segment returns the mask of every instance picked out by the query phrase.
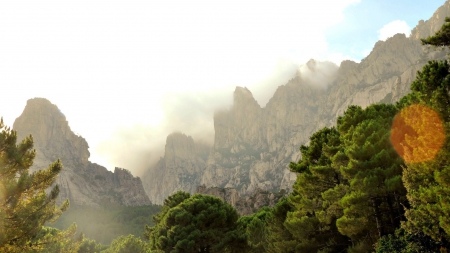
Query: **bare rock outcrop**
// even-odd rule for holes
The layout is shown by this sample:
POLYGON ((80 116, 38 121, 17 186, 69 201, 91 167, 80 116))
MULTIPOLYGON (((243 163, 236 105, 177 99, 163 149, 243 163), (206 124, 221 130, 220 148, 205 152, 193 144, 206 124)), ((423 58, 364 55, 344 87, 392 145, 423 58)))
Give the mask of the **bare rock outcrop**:
POLYGON ((89 156, 88 145, 85 139, 73 133, 64 115, 56 106, 46 99, 42 98, 29 99, 22 114, 14 122, 13 129, 17 131, 19 140, 30 134, 33 136, 34 146, 37 152, 31 171, 47 168, 54 160, 61 159, 64 166, 56 182, 60 186, 59 203, 68 198, 71 204, 80 205, 98 206, 103 201, 129 206, 150 205, 151 203, 145 192, 140 178, 132 175, 129 171, 117 168, 112 172, 97 164, 89 162, 89 156))
POLYGON ((196 193, 205 195, 209 195, 217 197, 228 203, 234 207, 240 215, 248 215, 253 213, 257 211, 261 208, 265 206, 272 207, 286 194, 286 191, 280 191, 279 193, 275 193, 264 191, 258 188, 250 195, 245 197, 241 197, 236 189, 232 188, 206 187, 205 185, 197 187, 196 193))
POLYGON ((446 1, 442 6, 438 8, 430 19, 426 21, 422 20, 419 21, 417 26, 411 31, 411 33, 410 37, 413 39, 418 40, 422 38, 426 38, 436 33, 441 27, 444 22, 445 18, 450 16, 450 1, 446 1))
POLYGON ((240 198, 239 192, 236 189, 232 188, 227 188, 211 187, 209 188, 203 185, 197 187, 196 193, 200 193, 201 194, 214 196, 219 198, 235 207, 236 203, 240 198))
MULTIPOLYGON (((394 103, 410 91, 410 85, 417 73, 428 61, 446 59, 447 50, 435 50, 422 46, 419 39, 431 35, 443 25, 445 16, 450 16, 450 1, 448 1, 427 21, 421 21, 408 38, 403 34, 398 34, 384 41, 377 42, 369 55, 359 63, 348 61, 343 61, 339 67, 330 63, 311 60, 299 68, 298 73, 284 85, 280 86, 265 107, 261 108, 247 88, 237 87, 234 93, 234 102, 230 109, 217 112, 214 116, 215 142, 205 165, 196 171, 194 180, 189 181, 207 187, 232 188, 237 190, 241 196, 250 196, 258 189, 269 192, 278 192, 282 189, 290 191, 297 176, 288 170, 288 163, 300 159, 299 146, 307 143, 312 133, 326 126, 335 126, 337 117, 343 114, 349 105, 358 105, 364 108, 374 103, 394 103)), ((193 175, 187 170, 177 170, 172 176, 193 175)), ((192 185, 176 189, 193 191, 192 185)), ((156 167, 151 172, 156 175, 163 172, 156 167)), ((166 171, 175 171, 168 166, 159 166, 166 171)), ((168 191, 166 195, 159 195, 158 199, 163 199, 173 192, 168 191)), ((154 188, 146 188, 148 193, 159 191, 154 188)), ((171 177, 168 173, 165 177, 171 177)))
POLYGON ((178 190, 182 190, 187 192, 194 193, 197 187, 200 183, 201 176, 206 165, 206 160, 209 153, 209 149, 205 144, 199 143, 195 143, 192 137, 179 133, 173 133, 167 137, 166 141, 164 157, 159 160, 156 165, 149 169, 143 177, 144 187, 151 201, 156 204, 162 204, 165 198, 178 190))

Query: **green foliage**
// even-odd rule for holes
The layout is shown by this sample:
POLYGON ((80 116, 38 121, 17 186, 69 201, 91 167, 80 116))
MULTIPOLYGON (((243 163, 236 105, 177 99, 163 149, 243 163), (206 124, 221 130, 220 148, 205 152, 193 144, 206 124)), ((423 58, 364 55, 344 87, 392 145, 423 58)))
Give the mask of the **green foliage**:
MULTIPOLYGON (((450 220, 445 217, 450 217, 450 138, 450 110, 448 110, 450 103, 450 64, 446 61, 430 61, 422 70, 417 73, 417 77, 411 86, 413 92, 403 98, 397 106, 401 108, 404 108, 412 104, 420 104, 432 109, 437 113, 442 121, 446 136, 442 147, 433 160, 417 163, 408 163, 403 173, 403 181, 408 192, 407 196, 411 206, 406 212, 407 221, 404 225, 404 228, 411 233, 423 233, 447 245, 450 238, 450 220)), ((410 135, 415 133, 406 133, 410 135)))
MULTIPOLYGON (((310 138, 309 146, 302 145, 300 149, 302 157, 297 163, 291 162, 290 166, 291 170, 298 173, 296 182, 293 187, 294 193, 288 198, 294 209, 286 212, 287 218, 283 224, 292 236, 285 244, 290 252, 294 247, 296 251, 305 252, 338 252, 344 249, 348 246, 348 238, 340 234, 335 223, 336 219, 342 216, 342 208, 336 204, 340 197, 343 193, 341 191, 346 182, 340 173, 340 171, 333 166, 331 158, 335 154, 341 149, 340 133, 334 128, 323 128, 312 135, 310 138)), ((278 245, 274 241, 271 245, 278 245)), ((290 237, 287 233, 285 236, 290 237)))
POLYGON ((270 210, 268 207, 264 207, 255 213, 251 215, 245 216, 240 217, 238 221, 237 220, 238 228, 236 229, 240 234, 244 235, 244 239, 246 242, 245 248, 247 249, 243 252, 267 252, 267 237, 268 233, 267 228, 267 219, 270 214, 270 210))
POLYGON ((423 45, 445 46, 450 46, 450 19, 446 16, 445 21, 445 22, 441 28, 436 34, 425 39, 421 39, 423 45))
POLYGON ((57 208, 56 203, 56 199, 59 193, 59 189, 57 185, 52 188, 48 194, 45 192, 55 181, 57 176, 62 168, 62 164, 59 160, 50 165, 47 169, 40 170, 30 174, 29 171, 35 157, 35 150, 33 150, 33 140, 31 136, 24 139, 21 143, 17 144, 17 133, 9 128, 3 125, 3 120, 0 120, 0 168, 0 252, 22 252, 32 250, 39 250, 43 244, 47 242, 47 231, 42 231, 43 225, 47 222, 54 221, 68 208, 69 202, 67 201, 57 208), (39 241, 39 245, 35 244, 39 241))
POLYGON ((450 86, 449 68, 450 66, 448 61, 429 61, 422 69, 422 71, 418 71, 416 78, 411 84, 411 91, 421 93, 421 95, 425 95, 425 98, 423 102, 439 102, 437 101, 431 101, 432 94, 440 89, 448 90, 450 86))
POLYGON ((336 225, 341 233, 351 238, 356 246, 348 251, 362 252, 376 241, 372 238, 378 238, 386 234, 394 232, 395 228, 399 226, 400 220, 403 216, 403 206, 406 201, 405 196, 406 192, 401 180, 403 162, 390 143, 390 131, 392 119, 399 112, 395 106, 382 104, 368 106, 365 110, 358 106, 350 106, 343 116, 338 118, 338 128, 344 148, 334 156, 333 160, 339 168, 341 174, 349 183, 348 192, 338 201, 343 210, 343 215, 336 220, 336 225))
POLYGON ((390 234, 381 238, 377 243, 375 247, 375 253, 416 253, 418 252, 423 253, 432 253, 440 251, 441 246, 429 237, 423 234, 411 234, 407 232, 403 229, 397 229, 394 234, 390 234))
POLYGON ((166 199, 162 208, 162 212, 154 217, 155 226, 146 228, 147 232, 146 235, 149 239, 151 249, 156 250, 161 250, 165 252, 233 252, 234 244, 238 245, 240 243, 230 239, 236 239, 237 234, 233 233, 237 226, 238 214, 234 208, 220 199, 215 197, 197 194, 190 196, 186 193, 178 192, 166 199), (225 245, 221 242, 225 240, 229 243, 225 245))
POLYGON ((288 198, 282 198, 270 211, 270 215, 266 217, 267 244, 266 248, 266 252, 271 253, 285 252, 286 253, 290 252, 294 252, 295 248, 296 242, 293 236, 285 226, 284 224, 286 220, 287 213, 294 211, 293 205, 289 202, 288 198))
POLYGON ((127 235, 129 236, 121 236, 113 240, 109 248, 101 252, 104 253, 149 253, 150 251, 148 245, 139 238, 137 238, 132 235, 127 235))
POLYGON ((78 225, 78 231, 82 232, 89 238, 93 239, 97 242, 106 245, 110 244, 114 239, 122 235, 126 235, 131 234, 137 236, 141 236, 145 231, 145 225, 151 220, 153 216, 161 210, 161 207, 156 205, 148 206, 124 206, 105 203, 101 203, 99 208, 96 208, 88 206, 73 206, 68 210, 53 224, 48 224, 60 229, 65 227, 74 222, 78 225))
POLYGON ((61 231, 55 228, 47 227, 43 227, 39 232, 37 236, 30 241, 30 244, 34 245, 34 247, 30 249, 25 250, 25 252, 34 253, 49 253, 60 252, 75 253, 80 252, 79 249, 81 242, 81 238, 75 238, 76 226, 75 224, 72 224, 67 230, 61 231))
POLYGON ((82 232, 79 236, 79 240, 81 240, 81 243, 79 248, 78 253, 99 253, 104 247, 100 244, 96 242, 97 241, 91 239, 85 238, 83 233, 82 232))

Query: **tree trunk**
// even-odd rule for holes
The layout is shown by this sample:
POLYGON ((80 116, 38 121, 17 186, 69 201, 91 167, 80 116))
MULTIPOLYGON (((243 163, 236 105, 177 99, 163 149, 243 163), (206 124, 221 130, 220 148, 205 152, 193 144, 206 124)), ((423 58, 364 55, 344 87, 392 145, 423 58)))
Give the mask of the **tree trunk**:
POLYGON ((377 201, 375 197, 371 197, 372 204, 374 211, 377 227, 379 238, 381 238, 384 234, 381 218, 380 212, 377 201))
POLYGON ((396 222, 395 216, 395 212, 394 210, 392 200, 390 195, 386 196, 386 200, 388 205, 389 211, 389 216, 391 224, 395 230, 396 226, 397 228, 399 224, 400 223, 396 222))

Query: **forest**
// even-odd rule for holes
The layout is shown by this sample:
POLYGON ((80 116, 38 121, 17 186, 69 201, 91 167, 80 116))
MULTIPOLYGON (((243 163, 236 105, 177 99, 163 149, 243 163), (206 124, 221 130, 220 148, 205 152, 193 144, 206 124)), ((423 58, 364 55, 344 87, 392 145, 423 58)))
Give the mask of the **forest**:
MULTIPOLYGON (((167 198, 162 207, 143 207, 132 209, 108 208, 97 210, 70 209, 68 200, 57 207, 58 186, 53 184, 63 166, 59 159, 46 169, 28 173, 35 156, 32 135, 17 144, 17 133, 0 122, 0 252, 252 252, 317 252, 321 253, 342 252, 410 253, 415 252, 450 252, 450 63, 446 61, 429 61, 411 84, 411 92, 395 104, 374 104, 367 107, 351 106, 337 120, 335 127, 321 129, 312 135, 308 144, 300 147, 301 159, 290 163, 290 169, 298 175, 291 194, 281 199, 273 208, 265 207, 250 216, 240 216, 231 205, 214 196, 177 192, 167 198), (69 224, 70 215, 79 212, 99 212, 80 226, 83 231, 77 232, 77 223, 69 224), (110 237, 94 240, 89 238, 103 230, 110 237), (110 223, 117 222, 113 231, 110 226, 88 226, 92 224, 110 223), (116 210, 107 214, 106 209, 116 210)), ((422 40, 422 44, 437 47, 450 47, 450 18, 435 35, 422 40)))

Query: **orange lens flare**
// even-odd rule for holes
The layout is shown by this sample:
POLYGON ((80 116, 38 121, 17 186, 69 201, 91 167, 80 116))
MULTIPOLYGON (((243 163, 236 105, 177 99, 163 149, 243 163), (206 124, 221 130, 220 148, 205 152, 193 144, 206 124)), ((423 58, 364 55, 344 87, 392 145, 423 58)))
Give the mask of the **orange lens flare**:
POLYGON ((445 136, 445 132, 443 124, 438 114, 434 110, 422 105, 415 104, 403 109, 395 116, 391 130, 390 140, 396 151, 404 160, 407 163, 418 163, 428 161, 434 159, 434 158, 444 143, 445 136))

